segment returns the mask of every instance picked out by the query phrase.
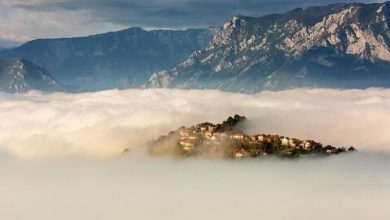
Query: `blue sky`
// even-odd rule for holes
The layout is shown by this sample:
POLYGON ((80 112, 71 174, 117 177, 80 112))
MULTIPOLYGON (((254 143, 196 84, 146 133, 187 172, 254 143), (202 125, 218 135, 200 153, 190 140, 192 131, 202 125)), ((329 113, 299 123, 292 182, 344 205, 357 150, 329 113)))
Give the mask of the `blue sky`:
MULTIPOLYGON (((230 16, 239 15, 260 16, 268 13, 281 12, 298 7, 306 7, 312 5, 323 5, 341 1, 339 0, 0 0, 0 46, 8 46, 36 38, 70 37, 86 35, 121 29, 129 27, 138 26, 148 29, 162 28, 167 29, 182 29, 194 27, 221 26, 230 16)), ((375 1, 369 0, 361 0, 360 2, 369 3, 375 1)), ((345 0, 342 2, 356 2, 352 0, 345 0)))

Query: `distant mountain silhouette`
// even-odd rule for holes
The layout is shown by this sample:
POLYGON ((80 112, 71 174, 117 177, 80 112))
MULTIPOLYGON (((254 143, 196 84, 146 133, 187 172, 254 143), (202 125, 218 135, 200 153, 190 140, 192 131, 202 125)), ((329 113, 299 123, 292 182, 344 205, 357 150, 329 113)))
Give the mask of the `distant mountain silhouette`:
POLYGON ((30 41, 17 48, 0 51, 0 57, 21 57, 43 67, 52 73, 54 77, 64 84, 69 86, 78 91, 89 91, 116 88, 122 88, 137 87, 146 82, 150 75, 155 71, 171 68, 180 63, 194 51, 204 48, 212 39, 218 28, 179 30, 175 31, 171 30, 159 30, 147 31, 140 28, 130 28, 121 31, 83 37, 60 39, 42 39, 30 41))

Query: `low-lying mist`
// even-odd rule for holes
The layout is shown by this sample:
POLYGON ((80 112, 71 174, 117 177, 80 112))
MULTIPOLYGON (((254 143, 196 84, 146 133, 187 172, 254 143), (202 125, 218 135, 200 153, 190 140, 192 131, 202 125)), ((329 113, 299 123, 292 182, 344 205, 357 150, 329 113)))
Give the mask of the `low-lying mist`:
POLYGON ((260 159, 234 161, 224 160, 204 160, 200 159, 174 160, 170 158, 152 157, 134 152, 112 160, 99 160, 83 158, 71 158, 52 160, 16 160, 6 157, 0 159, 0 219, 25 220, 105 220, 109 219, 176 220, 222 219, 227 220, 245 219, 250 220, 265 219, 280 220, 293 219, 310 220, 314 219, 319 220, 340 219, 345 220, 389 219, 390 215, 390 175, 390 156, 359 153, 348 154, 318 159, 283 160, 279 159, 260 159))
POLYGON ((347 220, 386 219, 390 218, 390 158, 389 154, 390 148, 390 90, 384 89, 352 90, 298 89, 288 91, 259 93, 255 95, 239 94, 203 90, 117 90, 80 94, 44 94, 33 92, 26 94, 0 94, 0 219, 21 220, 106 220, 143 219, 147 220, 204 219, 262 219, 283 220, 287 219, 316 220, 340 219, 347 220), (360 152, 315 159, 308 158, 293 160, 269 158, 265 159, 234 160, 177 159, 166 157, 153 157, 144 152, 144 143, 183 125, 188 126, 206 121, 217 123, 236 113, 244 115, 249 119, 246 133, 275 133, 293 137, 314 139, 323 143, 338 146, 356 146, 360 152), (123 150, 128 148, 130 152, 122 155, 123 150))
POLYGON ((26 94, 0 94, 0 148, 13 156, 33 158, 60 157, 66 155, 89 155, 103 157, 112 157, 120 154, 127 148, 132 150, 142 147, 144 143, 183 125, 188 126, 206 121, 217 123, 236 113, 246 116, 249 120, 248 133, 272 133, 305 139, 313 139, 323 143, 338 146, 354 146, 361 150, 390 151, 390 137, 387 133, 390 129, 390 89, 344 90, 318 89, 298 89, 278 92, 265 92, 253 95, 229 93, 209 90, 115 90, 92 93, 76 94, 44 94, 33 92, 26 94))

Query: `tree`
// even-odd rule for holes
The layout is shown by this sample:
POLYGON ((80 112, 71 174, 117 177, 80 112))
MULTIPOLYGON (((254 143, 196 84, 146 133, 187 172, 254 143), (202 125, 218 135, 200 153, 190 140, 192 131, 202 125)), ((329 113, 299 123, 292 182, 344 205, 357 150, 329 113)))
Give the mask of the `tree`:
POLYGON ((318 153, 323 153, 324 151, 321 143, 316 143, 313 147, 313 152, 318 153))
POLYGON ((272 144, 267 142, 263 142, 263 148, 264 152, 268 154, 272 154, 273 152, 273 148, 272 144))
POLYGON ((281 140, 279 138, 277 139, 276 140, 272 142, 272 150, 273 152, 277 152, 281 150, 283 148, 281 140))

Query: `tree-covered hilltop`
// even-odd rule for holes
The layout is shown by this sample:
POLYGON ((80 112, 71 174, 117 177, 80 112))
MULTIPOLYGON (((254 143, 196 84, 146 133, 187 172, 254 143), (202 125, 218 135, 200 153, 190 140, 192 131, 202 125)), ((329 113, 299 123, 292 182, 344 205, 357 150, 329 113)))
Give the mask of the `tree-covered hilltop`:
MULTIPOLYGON (((214 124, 209 123, 210 125, 216 129, 212 130, 215 132, 229 132, 240 129, 239 125, 247 120, 246 117, 235 114, 233 117, 230 116, 224 121, 220 124, 213 125, 214 124)), ((195 127, 203 127, 201 126, 208 123, 208 122, 200 124, 199 124, 195 127)))
POLYGON ((263 134, 247 135, 241 129, 242 123, 247 120, 244 116, 236 115, 222 122, 221 124, 213 124, 209 122, 205 122, 188 128, 182 127, 175 131, 171 131, 168 135, 159 137, 158 139, 150 143, 150 149, 153 154, 171 154, 179 156, 203 156, 215 158, 250 158, 270 156, 274 156, 295 158, 302 156, 331 155, 355 151, 354 147, 347 148, 343 147, 338 148, 328 145, 324 146, 320 143, 313 140, 303 140, 283 136, 263 134))

